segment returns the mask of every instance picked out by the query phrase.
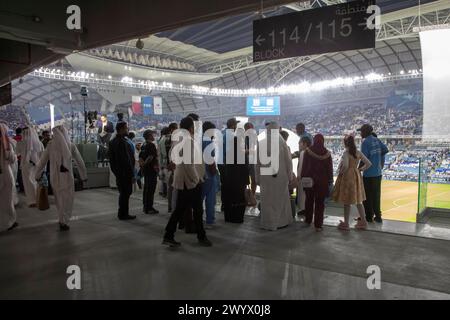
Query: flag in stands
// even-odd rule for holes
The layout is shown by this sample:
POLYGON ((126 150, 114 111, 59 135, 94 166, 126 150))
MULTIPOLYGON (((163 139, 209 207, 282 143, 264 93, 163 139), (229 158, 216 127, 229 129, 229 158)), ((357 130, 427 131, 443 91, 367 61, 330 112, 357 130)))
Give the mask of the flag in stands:
POLYGON ((162 97, 154 97, 154 114, 157 115, 162 115, 162 97))
POLYGON ((133 114, 143 115, 141 96, 132 96, 132 110, 133 114))
POLYGON ((153 115, 153 97, 147 96, 146 97, 142 97, 142 104, 143 114, 147 116, 149 115, 153 115))

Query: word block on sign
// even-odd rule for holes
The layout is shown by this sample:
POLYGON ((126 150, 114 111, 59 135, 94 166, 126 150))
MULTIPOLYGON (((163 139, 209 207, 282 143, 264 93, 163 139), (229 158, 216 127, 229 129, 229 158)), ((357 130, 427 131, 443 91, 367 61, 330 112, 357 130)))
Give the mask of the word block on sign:
POLYGON ((356 50, 375 47, 376 30, 380 12, 374 0, 359 0, 346 3, 293 13, 253 21, 253 61, 255 62, 309 55, 350 50, 356 50))

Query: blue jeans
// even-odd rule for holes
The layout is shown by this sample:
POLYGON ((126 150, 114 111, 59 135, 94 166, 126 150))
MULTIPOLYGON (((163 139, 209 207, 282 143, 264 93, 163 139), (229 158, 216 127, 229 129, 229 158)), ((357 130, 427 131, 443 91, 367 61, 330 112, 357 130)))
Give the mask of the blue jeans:
POLYGON ((206 224, 215 224, 215 213, 216 197, 218 182, 218 176, 216 175, 206 179, 203 185, 202 190, 202 202, 205 201, 206 210, 206 224))

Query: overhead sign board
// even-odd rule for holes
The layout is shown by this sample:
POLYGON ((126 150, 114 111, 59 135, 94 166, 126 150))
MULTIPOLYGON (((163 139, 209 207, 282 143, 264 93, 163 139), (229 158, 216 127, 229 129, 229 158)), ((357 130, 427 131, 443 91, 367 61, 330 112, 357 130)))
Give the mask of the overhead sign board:
POLYGON ((379 8, 375 6, 375 0, 359 0, 341 4, 291 13, 283 15, 253 21, 253 61, 258 62, 292 57, 350 50, 356 50, 375 47, 377 15, 379 15, 379 8))
POLYGON ((259 97, 247 97, 247 116, 280 116, 280 97, 263 97, 257 96, 259 97))

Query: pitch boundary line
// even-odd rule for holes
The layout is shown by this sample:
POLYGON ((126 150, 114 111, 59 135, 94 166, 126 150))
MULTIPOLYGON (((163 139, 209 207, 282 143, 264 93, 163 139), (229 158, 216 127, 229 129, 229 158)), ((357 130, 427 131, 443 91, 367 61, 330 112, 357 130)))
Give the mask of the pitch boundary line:
MULTIPOLYGON (((392 210, 400 208, 409 206, 415 204, 416 204, 417 201, 413 201, 403 205, 397 206, 388 210, 384 211, 383 210, 383 214, 392 210)), ((450 191, 446 191, 441 193, 428 197, 428 199, 434 198, 445 194, 449 193, 450 191)), ((404 198, 399 198, 401 199, 395 200, 397 201, 404 198)), ((393 203, 395 206, 395 201, 393 203)))

